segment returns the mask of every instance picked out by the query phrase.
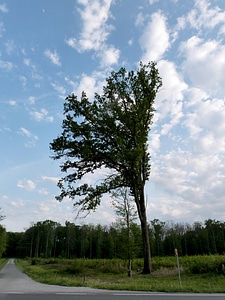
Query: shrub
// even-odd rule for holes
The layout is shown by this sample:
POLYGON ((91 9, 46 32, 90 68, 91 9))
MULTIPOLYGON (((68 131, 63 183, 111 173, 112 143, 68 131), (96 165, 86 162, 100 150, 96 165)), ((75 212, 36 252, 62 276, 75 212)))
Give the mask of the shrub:
POLYGON ((83 274, 84 274, 85 270, 85 267, 84 260, 73 260, 71 263, 64 268, 63 272, 69 273, 74 275, 83 274))
POLYGON ((225 264, 225 260, 224 256, 214 255, 211 255, 207 256, 200 256, 192 257, 190 260, 190 262, 189 271, 194 274, 204 274, 208 273, 219 274, 225 274, 224 266, 225 264))

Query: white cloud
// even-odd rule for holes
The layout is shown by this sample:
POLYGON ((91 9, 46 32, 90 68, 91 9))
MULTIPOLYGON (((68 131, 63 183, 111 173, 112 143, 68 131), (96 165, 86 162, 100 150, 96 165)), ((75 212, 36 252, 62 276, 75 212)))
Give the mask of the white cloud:
POLYGON ((142 12, 139 12, 136 18, 135 22, 135 26, 143 26, 144 24, 145 19, 142 12))
POLYGON ((0 37, 2 37, 4 32, 5 32, 5 30, 4 23, 2 22, 0 22, 0 37))
POLYGON ((68 45, 76 49, 81 52, 88 50, 93 50, 97 51, 101 49, 102 46, 105 42, 107 38, 112 27, 107 25, 107 21, 110 15, 110 7, 112 0, 78 0, 77 2, 83 6, 83 9, 78 9, 81 16, 83 22, 83 26, 82 31, 78 40, 74 38, 71 38, 66 41, 68 45))
POLYGON ((28 100, 30 104, 34 104, 36 100, 34 96, 30 96, 28 100))
POLYGON ((186 18, 187 22, 194 28, 198 30, 200 30, 202 27, 207 28, 214 28, 220 24, 224 25, 225 21, 225 12, 220 9, 219 7, 215 6, 214 8, 210 8, 211 4, 208 0, 196 0, 195 4, 195 8, 191 10, 188 14, 186 18))
POLYGON ((1 4, 0 7, 0 11, 4 13, 8 13, 9 11, 6 5, 7 4, 1 4))
POLYGON ((17 104, 15 100, 9 100, 8 102, 10 106, 16 106, 16 104, 17 104))
POLYGON ((24 145, 27 147, 33 147, 38 139, 38 136, 37 135, 33 135, 30 131, 23 127, 21 127, 19 133, 20 134, 21 134, 27 137, 30 140, 24 145))
POLYGON ((181 76, 177 71, 174 63, 163 60, 161 60, 158 64, 159 73, 162 78, 163 85, 158 94, 155 102, 156 114, 155 114, 153 126, 159 121, 164 119, 163 124, 161 130, 161 134, 164 135, 168 134, 173 127, 180 122, 180 120, 183 116, 183 104, 184 94, 187 88, 187 84, 183 80, 181 76), (166 117, 167 119, 165 123, 166 117))
POLYGON ((158 2, 160 0, 149 0, 150 5, 151 5, 158 2))
POLYGON ((114 64, 117 64, 120 56, 120 50, 115 48, 116 47, 110 46, 112 47, 107 46, 105 48, 104 46, 101 52, 100 52, 98 56, 101 58, 101 66, 104 67, 110 66, 114 64))
MULTIPOLYGON (((111 199, 109 196, 105 195, 102 200, 101 205, 97 208, 95 212, 93 212, 90 214, 85 218, 87 220, 84 222, 95 224, 103 224, 103 225, 112 223, 116 221, 116 216, 111 204, 111 199)), ((82 215, 79 216, 82 218, 82 215)), ((80 218, 78 218, 77 223, 79 219, 80 218)))
POLYGON ((94 93, 94 92, 96 89, 95 87, 96 83, 96 79, 93 77, 89 76, 85 74, 83 74, 81 80, 80 79, 80 84, 78 90, 78 95, 81 95, 82 91, 84 91, 86 92, 88 97, 93 97, 94 93))
POLYGON ((13 40, 9 40, 5 42, 6 51, 8 55, 11 55, 13 52, 15 47, 14 42, 13 40))
POLYGON ((59 94, 63 95, 65 98, 66 93, 66 89, 61 85, 55 83, 51 83, 51 84, 56 91, 60 93, 59 94))
POLYGON ((164 196, 165 197, 152 198, 147 208, 148 213, 152 219, 154 215, 155 216, 160 219, 163 220, 171 221, 171 219, 179 221, 183 223, 183 222, 189 220, 191 215, 193 220, 194 219, 195 219, 194 213, 199 210, 200 205, 195 204, 187 200, 181 199, 182 198, 176 199, 168 199, 168 198, 164 196))
POLYGON ((31 64, 31 60, 28 58, 24 58, 23 62, 24 62, 25 65, 29 67, 31 64))
POLYGON ((131 39, 128 41, 128 45, 131 46, 133 45, 133 39, 131 39))
POLYGON ((19 180, 17 184, 17 188, 18 187, 22 189, 24 189, 30 191, 35 190, 36 186, 34 182, 33 181, 28 179, 29 180, 19 180))
POLYGON ((19 80, 21 81, 23 87, 25 88, 27 84, 27 78, 24 76, 19 76, 19 80))
POLYGON ((5 126, 2 126, 4 127, 0 128, 0 132, 11 132, 11 129, 9 127, 5 126))
POLYGON ((67 45, 75 49, 77 49, 77 40, 74 38, 72 37, 66 40, 67 45))
POLYGON ((160 134, 159 134, 155 132, 154 132, 150 134, 149 147, 148 146, 149 152, 151 155, 157 152, 160 148, 161 143, 160 142, 160 134))
POLYGON ((26 129, 22 127, 21 126, 20 130, 22 133, 28 137, 31 137, 33 135, 30 133, 31 132, 26 129))
POLYGON ((55 49, 52 53, 48 48, 44 53, 47 58, 49 58, 52 63, 58 66, 61 66, 60 58, 57 52, 56 51, 55 49))
POLYGON ((11 71, 14 67, 14 64, 12 62, 0 60, 0 69, 3 69, 7 71, 11 71))
MULTIPOLYGON (((198 89, 190 89, 188 97, 197 99, 196 103, 193 99, 190 106, 187 100, 184 104, 185 108, 189 109, 183 119, 182 126, 187 128, 189 132, 185 138, 184 130, 182 133, 181 142, 178 146, 182 147, 182 143, 186 143, 186 150, 173 147, 173 150, 169 151, 165 154, 161 153, 157 153, 154 157, 151 180, 161 192, 163 189, 168 196, 174 199, 178 198, 182 206, 177 207, 177 217, 182 215, 188 217, 193 220, 194 216, 192 214, 196 214, 196 219, 198 216, 210 216, 214 206, 220 206, 221 211, 225 209, 225 205, 221 204, 225 200, 224 196, 225 192, 224 179, 225 165, 224 167, 225 151, 225 144, 224 135, 225 127, 224 123, 225 115, 225 100, 216 98, 211 99, 202 91, 198 89), (189 207, 193 207, 193 212, 188 210, 185 202, 189 202, 189 207), (199 208, 195 207, 199 204, 199 208)), ((166 205, 161 213, 172 215, 166 211, 170 206, 166 205)), ((173 142, 169 138, 166 143, 173 142)), ((175 208, 173 203, 171 209, 175 208)))
POLYGON ((152 14, 151 19, 145 28, 143 33, 141 37, 140 38, 140 44, 143 51, 143 56, 141 60, 145 62, 153 61, 157 61, 162 58, 163 54, 167 51, 170 46, 169 37, 169 35, 166 24, 166 19, 164 15, 160 12, 157 12, 152 14))
POLYGON ((76 89, 77 83, 69 78, 70 77, 65 77, 64 79, 67 84, 71 87, 72 87, 73 91, 74 90, 76 89))
POLYGON ((30 114, 35 120, 39 122, 40 121, 44 121, 42 120, 49 122, 53 122, 54 119, 53 116, 49 116, 48 113, 49 112, 45 109, 43 108, 39 111, 31 111, 30 114))
POLYGON ((45 188, 40 188, 42 189, 38 190, 38 193, 41 195, 48 195, 49 193, 47 189, 45 188))
POLYGON ((92 50, 96 52, 95 58, 96 57, 100 58, 100 63, 101 67, 106 67, 115 64, 117 64, 120 56, 120 50, 111 45, 107 45, 106 41, 113 27, 106 23, 110 16, 110 7, 113 0, 80 0, 77 2, 83 6, 83 9, 78 9, 83 23, 82 31, 81 32, 79 38, 72 37, 66 40, 66 43, 71 47, 75 49, 79 52, 89 51, 92 50))
POLYGON ((220 39, 221 35, 225 35, 225 11, 217 6, 212 7, 212 3, 207 0, 195 0, 194 8, 189 11, 186 15, 181 16, 177 18, 177 25, 173 29, 173 34, 174 40, 177 39, 180 30, 191 29, 192 35, 194 34, 192 30, 196 30, 196 34, 199 38, 202 37, 207 37, 213 31, 211 30, 215 30, 214 37, 220 39))
POLYGON ((78 97, 82 94, 83 90, 87 95, 87 96, 90 100, 94 98, 95 93, 102 93, 102 87, 105 82, 105 78, 103 73, 95 72, 93 72, 92 76, 90 76, 86 74, 82 74, 79 84, 79 86, 76 86, 75 90, 73 91, 75 95, 79 96, 78 97))
POLYGON ((11 201, 10 204, 13 208, 20 208, 25 206, 25 204, 23 200, 19 200, 15 201, 11 201))
POLYGON ((205 41, 201 39, 196 36, 194 36, 189 39, 181 44, 180 51, 184 58, 183 67, 183 71, 184 73, 192 83, 196 87, 208 92, 212 93, 214 95, 224 95, 225 89, 224 81, 225 65, 225 46, 219 42, 214 40, 205 41))
POLYGON ((51 207, 48 205, 46 204, 48 203, 42 202, 44 203, 40 203, 39 206, 41 212, 45 214, 48 213, 52 212, 51 211, 51 207))
POLYGON ((59 180, 60 179, 56 177, 42 176, 42 180, 45 181, 49 181, 55 184, 57 184, 59 180))
POLYGON ((206 155, 211 155, 216 152, 221 154, 225 152, 225 143, 224 139, 225 125, 224 121, 225 117, 225 99, 208 99, 197 102, 195 106, 192 107, 193 111, 187 114, 185 124, 190 133, 190 140, 193 144, 192 148, 194 152, 203 153, 206 155))

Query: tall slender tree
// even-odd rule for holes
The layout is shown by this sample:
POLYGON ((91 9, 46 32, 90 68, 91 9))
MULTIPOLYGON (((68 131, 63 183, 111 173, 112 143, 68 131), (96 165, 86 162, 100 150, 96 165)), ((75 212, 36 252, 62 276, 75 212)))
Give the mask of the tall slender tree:
POLYGON ((133 203, 133 198, 131 198, 129 194, 129 190, 126 188, 121 188, 112 193, 112 204, 118 217, 118 222, 124 229, 125 227, 126 236, 125 238, 127 250, 128 268, 128 276, 132 276, 132 260, 133 256, 132 241, 132 230, 131 232, 132 225, 137 218, 137 211, 133 203))
POLYGON ((54 152, 53 159, 61 160, 61 171, 66 172, 66 176, 59 180, 58 185, 61 190, 60 195, 56 197, 60 202, 65 196, 74 199, 74 204, 79 210, 88 212, 95 209, 100 204, 102 195, 121 187, 127 187, 134 198, 141 224, 144 249, 144 264, 143 273, 151 273, 151 263, 150 246, 146 210, 145 185, 150 175, 150 155, 148 151, 148 136, 154 112, 154 101, 157 93, 162 83, 155 63, 151 62, 146 65, 141 62, 137 71, 127 72, 125 68, 121 68, 118 72, 112 72, 110 77, 106 81, 106 85, 103 89, 103 95, 95 94, 93 101, 89 101, 84 91, 80 100, 73 94, 67 97, 64 106, 64 119, 62 125, 63 132, 50 145, 50 149, 54 152), (87 176, 102 168, 108 169, 108 175, 93 184, 84 183, 87 176))

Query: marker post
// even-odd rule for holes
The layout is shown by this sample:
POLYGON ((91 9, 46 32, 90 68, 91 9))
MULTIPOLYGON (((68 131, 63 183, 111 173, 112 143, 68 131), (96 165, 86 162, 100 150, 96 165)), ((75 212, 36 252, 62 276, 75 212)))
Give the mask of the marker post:
POLYGON ((180 270, 179 263, 178 253, 178 249, 175 249, 174 253, 175 251, 176 261, 178 272, 178 278, 180 287, 182 287, 181 280, 180 270))

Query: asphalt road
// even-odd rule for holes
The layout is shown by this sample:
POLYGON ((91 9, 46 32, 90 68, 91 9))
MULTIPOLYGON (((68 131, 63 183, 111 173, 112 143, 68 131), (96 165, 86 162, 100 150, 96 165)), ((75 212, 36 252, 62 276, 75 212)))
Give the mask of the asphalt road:
POLYGON ((201 300, 206 299, 220 300, 225 299, 225 294, 172 294, 162 293, 140 292, 114 291, 110 291, 80 287, 66 287, 41 284, 34 281, 17 269, 12 258, 0 272, 0 299, 15 300, 45 300, 56 299, 67 300, 71 299, 82 300, 132 300, 148 299, 153 300, 201 300))

